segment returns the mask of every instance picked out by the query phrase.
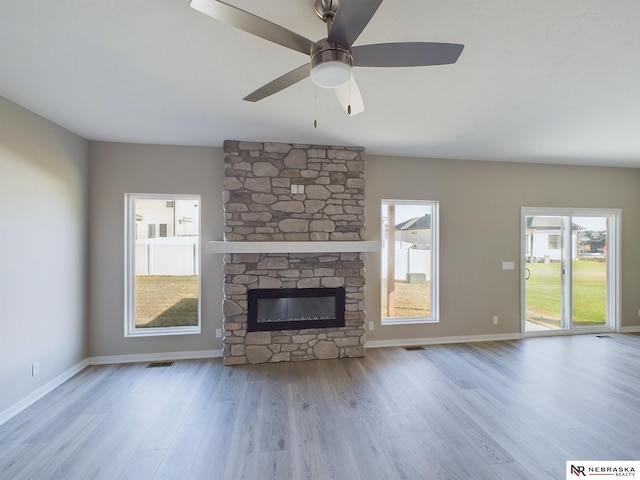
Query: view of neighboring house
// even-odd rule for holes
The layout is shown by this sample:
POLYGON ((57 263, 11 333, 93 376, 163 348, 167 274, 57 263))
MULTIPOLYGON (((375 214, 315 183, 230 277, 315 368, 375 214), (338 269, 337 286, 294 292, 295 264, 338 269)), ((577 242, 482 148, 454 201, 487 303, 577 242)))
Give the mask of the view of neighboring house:
POLYGON ((412 218, 400 223, 395 226, 396 234, 396 242, 411 243, 416 249, 427 250, 431 248, 432 237, 431 228, 431 217, 428 213, 424 215, 412 218))
POLYGON ((143 239, 189 236, 198 231, 198 206, 191 200, 137 199, 135 207, 136 217, 136 227, 135 236, 136 240, 143 239))
MULTIPOLYGON (((536 216, 534 217, 527 217, 526 246, 526 257, 528 262, 533 263, 537 263, 553 261, 560 261, 562 257, 562 217, 548 217, 536 216)), ((577 259, 579 255, 578 244, 578 233, 585 228, 573 222, 571 226, 572 231, 571 238, 573 259, 577 259)))
MULTIPOLYGON (((536 216, 527 218, 526 245, 526 258, 529 263, 543 263, 553 261, 560 261, 562 257, 562 217, 553 217, 536 216)), ((606 224, 601 225, 601 229, 586 227, 574 221, 571 225, 571 244, 572 260, 589 258, 594 259, 604 259, 607 249, 606 244, 606 224)), ((589 220, 584 218, 581 220, 589 220)))
MULTIPOLYGON (((414 279, 419 279, 419 281, 429 281, 431 278, 431 250, 432 240, 431 217, 430 213, 425 215, 413 217, 403 221, 395 225, 395 279, 401 281, 417 281, 414 279)), ((383 277, 386 277, 386 265, 383 263, 383 277)))
POLYGON ((607 250, 606 243, 606 231, 587 230, 580 232, 578 240, 579 244, 579 253, 581 257, 595 257, 600 258, 605 256, 607 250))
POLYGON ((198 237, 198 203, 191 199, 137 198, 135 202, 135 275, 198 275, 197 253, 198 237))

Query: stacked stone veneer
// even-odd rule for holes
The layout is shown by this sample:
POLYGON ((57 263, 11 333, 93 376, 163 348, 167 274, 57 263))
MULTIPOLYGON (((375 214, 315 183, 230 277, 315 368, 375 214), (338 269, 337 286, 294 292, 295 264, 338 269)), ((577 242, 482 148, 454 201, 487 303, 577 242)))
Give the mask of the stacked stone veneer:
MULTIPOLYGON (((224 292, 223 311, 224 321, 223 358, 226 365, 321 359, 364 356, 364 287, 364 253, 332 253, 295 254, 279 253, 224 254, 224 292), (247 290, 255 288, 313 288, 318 287, 345 287, 345 328, 307 329, 266 332, 247 332, 247 290)), ((225 159, 224 202, 225 224, 225 241, 364 241, 364 207, 365 167, 362 148, 317 146, 275 143, 256 143, 226 141, 224 145, 225 159), (291 193, 294 186, 304 185, 304 193, 291 193)))

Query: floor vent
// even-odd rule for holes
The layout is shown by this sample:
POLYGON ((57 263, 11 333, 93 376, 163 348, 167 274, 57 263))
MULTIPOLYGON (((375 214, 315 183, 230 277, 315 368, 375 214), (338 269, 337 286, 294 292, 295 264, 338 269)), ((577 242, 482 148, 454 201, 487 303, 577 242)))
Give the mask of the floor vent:
POLYGON ((172 361, 167 361, 163 362, 152 362, 148 364, 146 368, 152 368, 169 367, 174 366, 172 365, 176 362, 172 361))
POLYGON ((413 351, 420 350, 424 350, 424 347, 422 346, 404 346, 406 347, 402 347, 407 351, 413 351))
POLYGON ((597 338, 612 338, 611 335, 596 335, 597 338))

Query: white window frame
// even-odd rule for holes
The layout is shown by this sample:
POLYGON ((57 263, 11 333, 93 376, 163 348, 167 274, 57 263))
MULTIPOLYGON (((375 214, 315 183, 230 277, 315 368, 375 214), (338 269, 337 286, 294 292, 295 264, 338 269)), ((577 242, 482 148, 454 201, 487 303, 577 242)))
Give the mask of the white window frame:
POLYGON ((139 337, 196 334, 200 334, 202 321, 201 308, 201 222, 201 199, 200 195, 158 194, 125 193, 125 207, 124 216, 125 222, 124 235, 125 256, 124 295, 124 337, 139 337), (194 326, 159 327, 149 328, 136 328, 135 323, 135 233, 136 229, 135 204, 136 199, 179 200, 196 200, 198 204, 198 244, 195 261, 198 274, 198 324, 194 326))
MULTIPOLYGON (((431 222, 432 237, 431 244, 431 315, 427 317, 386 317, 382 315, 382 308, 379 309, 381 316, 381 325, 394 325, 409 324, 432 323, 439 323, 440 319, 439 314, 439 202, 430 200, 415 200, 381 199, 381 208, 385 205, 391 203, 398 205, 420 205, 431 206, 432 215, 431 222)), ((381 268, 380 273, 381 283, 383 280, 382 269, 386 260, 381 257, 381 268)), ((382 240, 385 238, 384 225, 381 218, 382 240)))
MULTIPOLYGON (((621 304, 620 300, 621 290, 620 270, 621 254, 621 232, 622 210, 614 208, 526 207, 521 207, 521 232, 520 236, 521 248, 520 296, 521 302, 521 334, 526 337, 565 334, 584 333, 595 333, 601 331, 621 331, 621 304), (609 258, 607 265, 607 324, 603 326, 589 329, 581 327, 565 330, 552 330, 548 332, 526 332, 526 264, 525 260, 527 249, 525 235, 522 233, 526 231, 526 217, 535 215, 541 216, 580 217, 587 217, 591 216, 602 217, 609 217, 607 229, 608 233, 607 244, 610 247, 607 254, 609 258)), ((565 245, 565 258, 571 258, 571 241, 565 245)), ((572 293, 570 287, 567 294, 571 299, 572 293)), ((567 315, 573 316, 570 310, 567 315)))

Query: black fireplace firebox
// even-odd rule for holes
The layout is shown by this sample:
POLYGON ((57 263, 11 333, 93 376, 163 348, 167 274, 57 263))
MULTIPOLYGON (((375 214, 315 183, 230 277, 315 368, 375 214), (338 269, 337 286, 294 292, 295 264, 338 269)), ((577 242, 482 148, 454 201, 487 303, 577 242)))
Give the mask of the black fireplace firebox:
POLYGON ((345 307, 345 288, 312 288, 298 289, 287 288, 283 289, 248 289, 248 320, 247 332, 337 327, 345 327, 344 315, 345 307))

